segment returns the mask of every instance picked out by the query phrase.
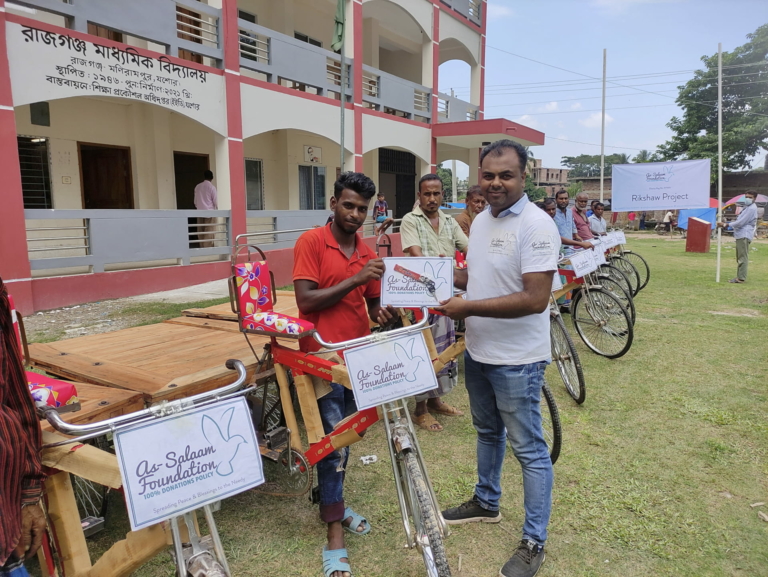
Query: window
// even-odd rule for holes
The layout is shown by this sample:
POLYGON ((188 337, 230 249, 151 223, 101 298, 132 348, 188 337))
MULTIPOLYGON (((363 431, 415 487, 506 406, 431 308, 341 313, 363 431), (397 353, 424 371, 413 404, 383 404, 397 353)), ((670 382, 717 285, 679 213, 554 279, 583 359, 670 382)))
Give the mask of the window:
POLYGON ((246 158, 245 163, 246 204, 247 210, 264 210, 263 185, 263 168, 262 161, 258 159, 246 158))
POLYGON ((255 15, 242 10, 238 10, 238 18, 249 22, 255 24, 257 24, 257 16, 255 15))
POLYGON ((48 102, 30 103, 30 120, 31 124, 41 126, 50 126, 50 110, 48 102))
POLYGON ((324 210, 326 207, 325 194, 326 168, 321 166, 309 166, 299 165, 299 174, 300 210, 324 210))
POLYGON ((88 22, 88 33, 92 35, 111 40, 117 42, 123 42, 123 37, 122 33, 117 32, 90 22, 88 22))
POLYGON ((22 188, 24 208, 33 209, 53 209, 52 202, 49 161, 48 139, 44 138, 26 137, 19 136, 17 139, 18 151, 20 163, 22 188))
POLYGON ((295 39, 305 42, 318 47, 322 47, 322 42, 314 39, 304 34, 295 31, 294 35, 295 39))

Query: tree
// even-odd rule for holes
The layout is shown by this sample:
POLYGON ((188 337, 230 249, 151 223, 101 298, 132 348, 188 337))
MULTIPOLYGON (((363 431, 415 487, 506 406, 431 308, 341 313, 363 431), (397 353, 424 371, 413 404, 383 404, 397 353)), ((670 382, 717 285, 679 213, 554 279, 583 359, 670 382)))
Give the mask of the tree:
POLYGON ((577 194, 583 191, 583 182, 576 182, 570 184, 566 189, 570 198, 574 198, 577 194))
MULTIPOLYGON (((723 168, 727 170, 737 170, 751 167, 751 160, 761 149, 768 150, 768 91, 765 86, 768 75, 768 24, 763 24, 753 33, 747 35, 748 42, 730 52, 723 52, 723 168)), ((713 180, 717 174, 718 124, 717 96, 718 90, 718 55, 709 56, 703 56, 704 69, 695 71, 694 78, 681 87, 676 103, 683 109, 682 118, 674 116, 667 125, 674 133, 672 138, 657 148, 662 161, 711 158, 713 180)))
POLYGON ((451 198, 452 192, 452 173, 451 169, 443 168, 442 163, 438 164, 436 169, 436 173, 440 178, 443 184, 444 195, 446 199, 451 198))
POLYGON ((652 162, 653 154, 649 150, 643 149, 633 158, 634 163, 645 163, 652 162))
MULTIPOLYGON (((601 159, 600 155, 592 155, 582 154, 575 157, 563 156, 560 163, 571 170, 568 177, 595 177, 600 176, 600 171, 601 159)), ((610 155, 606 155, 604 160, 605 166, 604 176, 612 176, 612 164, 627 164, 630 160, 627 154, 614 154, 610 155)))
POLYGON ((534 201, 540 200, 546 197, 546 188, 536 186, 536 185, 531 174, 527 174, 525 179, 524 192, 528 195, 529 200, 534 201))

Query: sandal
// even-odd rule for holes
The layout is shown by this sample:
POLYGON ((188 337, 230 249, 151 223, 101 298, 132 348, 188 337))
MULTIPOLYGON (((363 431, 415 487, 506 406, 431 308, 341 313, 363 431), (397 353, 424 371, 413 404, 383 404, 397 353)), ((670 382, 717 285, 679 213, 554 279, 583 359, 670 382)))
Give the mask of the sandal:
POLYGON ((463 416, 464 414, 462 411, 455 407, 451 406, 442 401, 438 408, 435 408, 427 404, 428 411, 433 412, 439 414, 451 416, 463 416))
POLYGON ((421 428, 428 431, 433 432, 438 432, 443 430, 443 428, 437 420, 428 412, 421 415, 413 415, 413 421, 421 428), (434 428, 436 424, 437 428, 434 428))
POLYGON ((365 535, 369 533, 371 529, 370 523, 363 517, 354 512, 350 507, 346 507, 344 513, 344 520, 351 517, 351 521, 349 526, 343 525, 344 530, 356 535, 365 535), (362 525, 364 525, 364 529, 360 531, 355 530, 362 525))
POLYGON ((743 283, 746 281, 743 281, 737 278, 733 278, 728 281, 730 283, 735 283, 740 284, 738 283, 743 283))
POLYGON ((345 549, 328 550, 326 545, 323 549, 323 569, 325 577, 329 577, 336 572, 348 572, 351 576, 351 568, 348 562, 341 561, 342 558, 348 558, 347 550, 345 549))

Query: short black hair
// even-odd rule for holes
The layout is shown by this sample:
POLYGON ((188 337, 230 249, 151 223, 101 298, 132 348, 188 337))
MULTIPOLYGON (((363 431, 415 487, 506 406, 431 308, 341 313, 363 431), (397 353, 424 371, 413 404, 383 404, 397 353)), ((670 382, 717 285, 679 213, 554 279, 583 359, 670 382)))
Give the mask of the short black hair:
POLYGON ((595 199, 596 200, 592 200, 590 204, 592 208, 593 206, 593 209, 595 205, 600 202, 599 200, 595 199))
POLYGON ((418 192, 421 192, 421 187, 422 183, 430 181, 439 181, 441 184, 441 189, 443 188, 442 183, 442 179, 438 175, 433 173, 429 173, 421 177, 418 184, 418 192))
POLYGON ((478 185, 473 185, 473 186, 469 188, 466 195, 466 199, 467 201, 472 197, 475 195, 481 195, 482 197, 482 188, 478 185))
POLYGON ((555 199, 552 197, 546 197, 542 202, 543 207, 547 207, 548 206, 556 203, 555 199))
POLYGON ((553 198, 557 199, 557 197, 561 194, 568 194, 567 190, 563 189, 559 189, 555 194, 555 197, 553 198))
POLYGON ((597 201, 593 204, 593 209, 598 208, 604 208, 605 206, 605 204, 601 202, 597 201))
POLYGON ((207 180, 212 180, 214 177, 213 172, 209 170, 206 170, 204 173, 204 179, 207 180))
POLYGON ((376 193, 376 188, 374 182, 368 177, 361 172, 343 172, 334 184, 334 197, 338 200, 341 196, 344 189, 348 189, 354 191, 365 199, 370 200, 376 193))
POLYGON ((744 195, 750 194, 748 195, 752 195, 756 200, 758 195, 757 191, 753 190, 749 190, 744 193, 744 195))
POLYGON ((507 150, 513 150, 516 152, 519 159, 521 172, 525 172, 528 159, 528 153, 522 145, 509 139, 501 139, 490 144, 483 148, 480 154, 480 163, 482 163, 485 157, 489 155, 496 156, 500 156, 507 150))
POLYGON ((377 196, 385 197, 383 196, 385 196, 383 192, 381 191, 380 190, 377 194, 377 196))

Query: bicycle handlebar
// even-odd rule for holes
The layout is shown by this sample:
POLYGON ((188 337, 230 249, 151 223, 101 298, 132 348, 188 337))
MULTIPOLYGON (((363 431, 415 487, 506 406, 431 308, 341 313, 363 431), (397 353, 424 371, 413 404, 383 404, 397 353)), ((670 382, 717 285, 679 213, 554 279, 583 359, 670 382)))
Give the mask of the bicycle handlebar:
POLYGON ((68 423, 62 419, 58 412, 51 408, 43 409, 43 415, 53 428, 62 433, 70 435, 80 435, 97 436, 114 430, 119 426, 124 426, 141 420, 148 417, 158 417, 182 411, 214 399, 233 393, 242 387, 247 377, 247 372, 243 363, 235 359, 228 359, 225 364, 228 369, 237 371, 238 377, 236 381, 217 389, 177 400, 164 402, 156 406, 113 418, 81 425, 68 423))
POLYGON ((421 311, 424 318, 415 324, 383 333, 385 337, 380 333, 336 343, 325 342, 320 335, 316 332, 311 335, 321 346, 330 351, 336 351, 381 340, 383 338, 387 339, 406 334, 419 331, 426 327, 428 319, 428 308, 422 306, 421 311))

